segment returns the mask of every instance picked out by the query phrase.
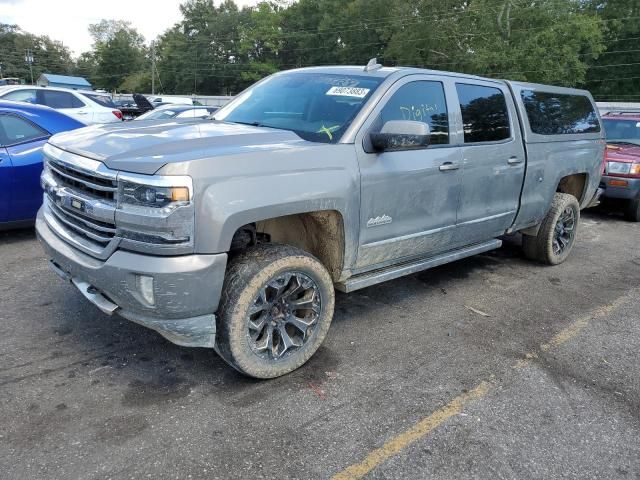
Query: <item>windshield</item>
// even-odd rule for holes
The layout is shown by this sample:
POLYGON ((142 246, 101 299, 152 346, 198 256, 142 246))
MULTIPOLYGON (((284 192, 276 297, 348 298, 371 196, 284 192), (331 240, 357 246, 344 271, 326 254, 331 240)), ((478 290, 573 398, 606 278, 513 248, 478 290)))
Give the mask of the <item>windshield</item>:
POLYGON ((244 92, 214 115, 213 119, 223 121, 283 129, 293 131, 305 140, 328 143, 337 143, 362 107, 384 78, 375 77, 316 73, 287 73, 273 76, 244 92))
POLYGON ((633 119, 603 119, 607 142, 612 143, 630 143, 640 145, 640 121, 633 119))

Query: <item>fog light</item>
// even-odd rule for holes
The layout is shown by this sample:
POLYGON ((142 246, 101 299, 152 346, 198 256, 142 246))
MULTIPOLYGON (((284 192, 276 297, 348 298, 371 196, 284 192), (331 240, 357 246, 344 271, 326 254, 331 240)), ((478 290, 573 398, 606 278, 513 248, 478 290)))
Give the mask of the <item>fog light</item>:
POLYGON ((140 291, 142 297, 147 304, 151 305, 155 305, 154 286, 154 281, 153 277, 142 275, 137 275, 136 277, 138 290, 140 291))

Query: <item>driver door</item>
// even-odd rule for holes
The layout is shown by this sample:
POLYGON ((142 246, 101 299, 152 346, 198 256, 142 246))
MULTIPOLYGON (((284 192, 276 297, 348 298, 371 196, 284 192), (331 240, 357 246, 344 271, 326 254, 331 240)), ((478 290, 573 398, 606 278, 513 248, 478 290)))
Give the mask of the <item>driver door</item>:
POLYGON ((9 213, 9 204, 11 196, 11 185, 12 163, 7 151, 2 145, 2 132, 0 129, 0 223, 9 221, 8 215, 9 213))
POLYGON ((461 186, 462 153, 457 141, 453 115, 448 107, 456 102, 454 87, 447 79, 426 75, 411 75, 400 80, 387 92, 363 126, 356 139, 356 145, 361 174, 361 197, 360 238, 354 274, 422 256, 431 256, 452 248, 461 186), (430 126, 430 144, 425 148, 383 152, 372 152, 369 140, 370 133, 379 132, 383 124, 391 120, 408 120, 424 122, 430 126))

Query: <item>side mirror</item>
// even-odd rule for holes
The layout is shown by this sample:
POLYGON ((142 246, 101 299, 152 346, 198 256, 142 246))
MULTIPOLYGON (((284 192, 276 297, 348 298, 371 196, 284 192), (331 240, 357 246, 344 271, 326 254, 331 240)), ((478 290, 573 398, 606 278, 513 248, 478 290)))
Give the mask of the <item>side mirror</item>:
POLYGON ((424 148, 428 146, 430 141, 430 129, 428 124, 421 122, 405 120, 392 120, 385 123, 379 133, 371 133, 370 138, 371 144, 375 151, 381 152, 386 151, 414 149, 424 148))

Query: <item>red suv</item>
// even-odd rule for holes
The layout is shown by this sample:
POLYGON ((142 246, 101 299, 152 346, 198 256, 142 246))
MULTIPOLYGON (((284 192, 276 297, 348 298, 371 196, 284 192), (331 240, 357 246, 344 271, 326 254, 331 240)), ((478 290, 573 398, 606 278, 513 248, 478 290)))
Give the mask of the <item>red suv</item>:
POLYGON ((632 221, 640 222, 640 112, 610 112, 603 116, 607 145, 604 174, 602 180, 605 186, 604 197, 619 199, 625 202, 625 216, 632 221))

